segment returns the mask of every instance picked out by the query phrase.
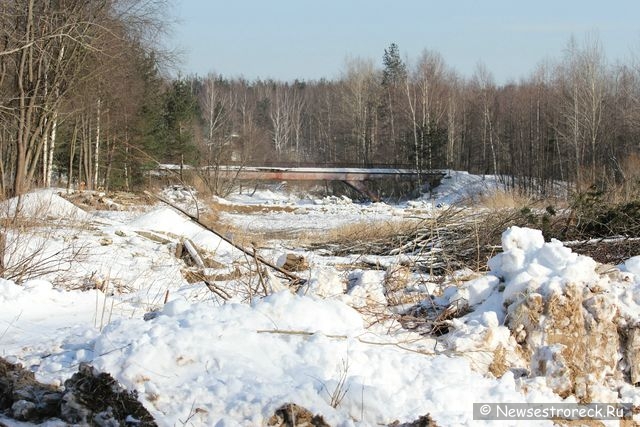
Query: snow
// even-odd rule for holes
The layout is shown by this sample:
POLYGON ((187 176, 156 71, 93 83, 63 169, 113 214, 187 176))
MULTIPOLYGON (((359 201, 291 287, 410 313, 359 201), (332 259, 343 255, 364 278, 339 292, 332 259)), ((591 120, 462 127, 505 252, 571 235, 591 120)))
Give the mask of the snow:
POLYGON ((488 192, 495 191, 500 185, 495 176, 491 175, 474 175, 464 171, 448 171, 440 184, 432 193, 427 201, 431 201, 440 206, 457 204, 468 200, 488 192))
POLYGON ((640 256, 637 256, 630 258, 624 262, 623 267, 624 271, 631 273, 635 276, 639 276, 640 278, 640 256))
POLYGON ((165 233, 167 233, 189 239, 199 246, 212 252, 217 256, 227 259, 234 256, 239 256, 239 251, 230 244, 225 241, 211 232, 196 224, 174 210, 168 207, 160 207, 138 217, 128 223, 129 227, 136 230, 144 230, 165 233))
POLYGON ((487 263, 492 273, 507 283, 503 296, 505 303, 513 301, 520 295, 530 292, 537 292, 548 296, 552 290, 561 290, 567 283, 594 283, 599 281, 595 271, 597 264, 593 259, 572 252, 570 248, 564 247, 562 243, 554 239, 546 244, 540 230, 516 227, 511 227, 503 233, 502 241, 503 253, 497 255, 487 263))
MULTIPOLYGON (((186 418, 194 426, 264 426, 276 408, 291 401, 321 415, 333 426, 369 426, 411 421, 428 413, 442 426, 521 425, 516 421, 474 421, 471 402, 566 402, 541 378, 518 379, 510 370, 498 378, 487 372, 493 352, 497 347, 513 348, 511 332, 505 325, 509 305, 526 293, 550 294, 573 284, 601 287, 631 325, 640 312, 640 257, 631 258, 617 268, 616 278, 605 278, 596 272, 597 264, 590 258, 573 253, 559 241, 545 242, 539 230, 513 227, 503 232, 503 252, 489 261, 490 271, 465 280, 469 272, 454 273, 443 286, 423 280, 417 287, 439 295, 434 300, 450 303, 463 300, 472 310, 466 316, 451 320, 451 332, 440 341, 401 329, 390 320, 384 270, 359 268, 343 271, 336 266, 349 260, 304 253, 311 266, 304 274, 306 281, 295 293, 276 287, 277 279, 268 277, 274 291, 269 296, 219 300, 201 283, 187 283, 182 274, 185 265, 174 256, 176 242, 185 239, 210 252, 229 271, 247 258, 231 245, 166 206, 155 205, 132 219, 119 213, 95 215, 80 210, 52 192, 41 191, 25 196, 23 214, 34 206, 47 205, 47 217, 81 219, 91 226, 48 231, 47 241, 62 247, 69 243, 61 237, 72 232, 76 243, 85 249, 83 259, 69 262, 66 271, 43 275, 41 279, 14 282, 0 278, 0 355, 30 368, 39 380, 60 385, 85 361, 110 374, 128 388, 137 391, 142 402, 161 426, 183 425, 186 418), (146 231, 167 239, 165 244, 143 236, 146 231), (343 391, 345 396, 337 403, 331 399, 343 391), (153 317, 143 315, 155 309, 153 317)), ((291 205, 291 212, 224 213, 224 219, 250 230, 323 230, 357 221, 392 221, 413 215, 416 209, 433 210, 439 205, 454 203, 494 185, 490 179, 452 171, 434 198, 399 204, 357 204, 347 199, 294 196, 270 190, 218 199, 217 203, 264 206, 291 205)), ((640 403, 640 393, 630 385, 618 385, 620 401, 640 403)), ((404 258, 381 258, 366 257, 382 268, 400 264, 404 258)), ((282 241, 265 252, 275 260, 283 257, 282 241)), ((163 192, 165 198, 180 193, 186 203, 194 194, 177 189, 163 192)), ((536 356, 543 361, 553 360, 553 349, 544 349, 536 356)), ((526 425, 553 425, 548 421, 530 422, 526 425)), ((238 279, 235 287, 248 286, 238 279)))
MULTIPOLYGON (((61 331, 48 338, 62 341, 56 352, 39 361, 36 372, 45 379, 53 380, 80 362, 89 360, 98 369, 109 372, 128 388, 138 390, 143 401, 163 427, 174 425, 188 416, 192 405, 202 409, 196 422, 200 425, 261 425, 280 404, 290 401, 298 402, 314 412, 322 413, 331 425, 373 425, 389 421, 389 413, 401 419, 413 419, 427 412, 451 425, 473 425, 469 406, 451 405, 452 401, 492 400, 525 401, 525 396, 517 395, 514 379, 508 377, 497 381, 473 372, 463 359, 444 355, 428 357, 393 346, 376 345, 359 338, 369 335, 358 312, 339 301, 292 295, 285 290, 250 304, 231 304, 216 306, 206 303, 190 303, 177 299, 165 305, 158 316, 148 322, 139 318, 114 320, 99 333, 95 333, 77 314, 78 308, 90 306, 94 296, 83 292, 66 295, 43 282, 29 283, 22 286, 2 281, 5 300, 24 307, 26 299, 42 313, 42 305, 49 305, 47 317, 73 310, 75 319, 55 320, 61 331), (346 375, 347 393, 337 410, 330 406, 330 395, 338 385, 341 375, 346 375), (433 378, 446 378, 446 382, 437 382, 433 378)), ((20 326, 14 324, 3 338, 3 348, 9 345, 7 340, 26 327, 36 328, 35 324, 21 319, 20 326)), ((92 310, 84 310, 85 315, 92 315, 92 310)))
POLYGON ((87 221, 91 219, 91 215, 78 208, 68 201, 56 194, 55 189, 49 190, 40 190, 26 194, 19 198, 13 198, 7 201, 0 203, 0 217, 5 217, 10 218, 18 215, 24 218, 53 219, 61 219, 81 221, 87 221))
POLYGON ((454 292, 452 296, 448 299, 450 303, 461 300, 466 302, 470 306, 475 306, 485 301, 491 294, 499 284, 499 279, 495 276, 491 275, 487 275, 474 280, 470 281, 459 287, 451 288, 454 292))

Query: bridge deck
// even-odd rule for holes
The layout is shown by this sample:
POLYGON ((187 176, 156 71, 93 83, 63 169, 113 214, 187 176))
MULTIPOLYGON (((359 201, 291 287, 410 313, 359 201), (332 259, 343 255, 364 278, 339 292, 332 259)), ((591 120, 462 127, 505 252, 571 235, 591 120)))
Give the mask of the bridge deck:
MULTIPOLYGON (((445 176, 445 172, 441 170, 418 171, 413 169, 395 168, 309 167, 251 166, 220 166, 210 169, 210 173, 215 173, 224 178, 246 180, 306 181, 342 181, 368 197, 374 201, 378 201, 379 197, 368 189, 365 181, 388 178, 416 179, 420 178, 426 182, 438 181, 445 176)), ((161 165, 155 172, 162 174, 166 171, 173 171, 181 169, 179 165, 161 165)), ((194 168, 186 165, 182 167, 188 171, 194 168)), ((205 172, 208 168, 202 168, 205 172)))
POLYGON ((414 178, 432 176, 443 176, 444 172, 437 170, 420 172, 410 169, 380 168, 337 168, 315 167, 293 167, 289 168, 277 167, 254 167, 222 166, 218 168, 218 173, 242 179, 281 180, 320 181, 318 180, 341 181, 363 181, 377 179, 382 179, 394 177, 414 178))

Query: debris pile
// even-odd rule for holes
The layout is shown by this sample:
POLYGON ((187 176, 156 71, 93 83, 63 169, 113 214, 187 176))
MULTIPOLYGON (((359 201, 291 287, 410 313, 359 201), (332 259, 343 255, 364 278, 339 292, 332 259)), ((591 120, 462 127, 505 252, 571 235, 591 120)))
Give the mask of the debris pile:
POLYGON ((107 373, 99 373, 90 365, 82 363, 76 373, 64 383, 64 390, 36 381, 34 374, 18 364, 13 364, 0 357, 0 411, 5 415, 15 420, 33 423, 41 423, 48 420, 57 419, 73 424, 104 426, 156 426, 154 419, 138 400, 136 392, 129 392, 121 386, 107 373))

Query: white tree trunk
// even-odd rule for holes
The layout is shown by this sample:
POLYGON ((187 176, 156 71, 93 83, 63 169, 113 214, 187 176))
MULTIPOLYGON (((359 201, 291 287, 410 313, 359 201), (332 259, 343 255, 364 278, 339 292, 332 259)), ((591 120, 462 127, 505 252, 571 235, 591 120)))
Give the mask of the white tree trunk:
POLYGON ((52 125, 50 138, 50 142, 48 152, 45 150, 46 159, 47 167, 46 165, 45 183, 45 187, 51 187, 52 170, 54 154, 55 147, 56 141, 58 118, 58 110, 56 109, 53 113, 52 125))
POLYGON ((49 135, 47 131, 43 136, 43 144, 42 163, 43 183, 44 187, 49 187, 49 183, 48 179, 49 175, 48 168, 48 161, 49 143, 48 145, 49 139, 49 135))
POLYGON ((94 167, 93 188, 96 189, 98 188, 99 168, 99 157, 100 139, 101 123, 100 125, 101 115, 101 101, 102 100, 98 99, 97 104, 96 127, 95 151, 94 154, 94 167))

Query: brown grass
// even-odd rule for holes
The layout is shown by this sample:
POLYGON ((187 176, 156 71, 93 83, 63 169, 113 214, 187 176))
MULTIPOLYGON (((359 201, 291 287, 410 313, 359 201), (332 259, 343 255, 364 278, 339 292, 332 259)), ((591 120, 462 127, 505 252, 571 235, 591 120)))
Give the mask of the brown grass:
POLYGON ((498 189, 480 196, 478 200, 478 206, 490 209, 517 208, 521 208, 527 206, 531 206, 532 200, 528 197, 524 196, 513 190, 507 191, 498 189))
POLYGON ((347 224, 329 230, 319 235, 317 233, 304 236, 300 238, 307 243, 327 244, 338 245, 348 245, 356 242, 360 244, 390 241, 400 236, 404 236, 416 231, 423 221, 416 219, 404 219, 400 221, 365 221, 347 224))
MULTIPOLYGON (((239 226, 232 223, 221 218, 220 213, 223 209, 210 208, 213 206, 226 206, 221 204, 211 204, 209 210, 205 213, 200 215, 200 220, 206 225, 212 228, 235 243, 245 248, 252 248, 250 247, 261 248, 267 246, 267 241, 275 239, 288 240, 294 236, 285 232, 269 232, 252 230, 245 227, 239 226)), ((224 211, 230 212, 229 209, 224 211)))
MULTIPOLYGON (((620 204, 632 201, 637 200, 640 195, 640 154, 632 153, 619 163, 620 173, 623 176, 621 182, 607 182, 607 188, 605 196, 607 201, 613 204, 620 204)), ((584 186, 583 189, 587 189, 593 184, 589 182, 589 186, 584 186)))

